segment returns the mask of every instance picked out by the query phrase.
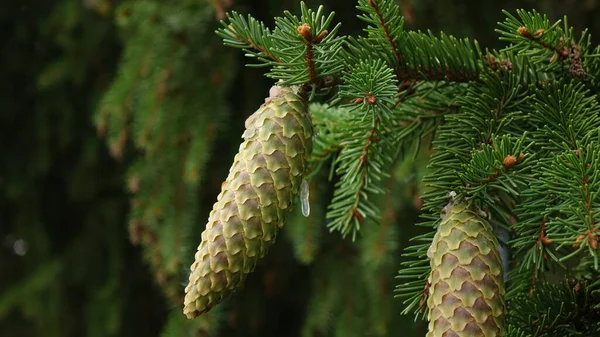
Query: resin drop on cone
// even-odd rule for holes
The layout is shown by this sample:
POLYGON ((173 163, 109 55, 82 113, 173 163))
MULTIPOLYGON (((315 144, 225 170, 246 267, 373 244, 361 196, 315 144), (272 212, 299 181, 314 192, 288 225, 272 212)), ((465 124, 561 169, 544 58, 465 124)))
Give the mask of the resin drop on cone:
POLYGON ((285 218, 298 194, 307 166, 312 147, 313 128, 306 101, 291 88, 275 86, 270 90, 270 96, 260 108, 246 120, 246 130, 242 136, 244 140, 241 145, 211 212, 192 265, 188 284, 185 289, 184 314, 189 318, 193 318, 209 310, 234 292, 244 281, 246 277, 254 268, 259 258, 263 257, 274 242, 278 231, 284 224, 285 218))

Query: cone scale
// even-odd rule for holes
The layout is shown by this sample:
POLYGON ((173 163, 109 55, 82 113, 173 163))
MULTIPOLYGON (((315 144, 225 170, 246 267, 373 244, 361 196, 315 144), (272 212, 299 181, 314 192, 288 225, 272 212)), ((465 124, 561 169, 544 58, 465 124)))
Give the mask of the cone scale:
POLYGON ((288 87, 273 87, 267 100, 257 111, 246 120, 246 130, 242 136, 244 140, 241 145, 211 212, 192 265, 188 284, 185 289, 184 314, 189 318, 193 318, 209 310, 233 293, 244 281, 246 277, 254 268, 258 259, 263 257, 274 242, 278 231, 284 224, 285 218, 298 194, 312 148, 313 128, 306 101, 288 87))
POLYGON ((427 303, 429 310, 428 315, 429 325, 427 337, 494 337, 503 336, 504 305, 503 298, 504 293, 502 264, 499 252, 499 244, 489 223, 465 203, 461 202, 452 203, 448 206, 427 254, 430 260, 431 272, 428 280, 429 288, 427 303))

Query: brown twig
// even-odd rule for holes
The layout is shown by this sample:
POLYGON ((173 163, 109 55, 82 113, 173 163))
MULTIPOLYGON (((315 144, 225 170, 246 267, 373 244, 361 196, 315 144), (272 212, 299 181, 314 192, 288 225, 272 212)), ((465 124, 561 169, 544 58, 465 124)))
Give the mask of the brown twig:
POLYGON ((530 40, 547 49, 557 53, 561 59, 566 59, 569 54, 569 50, 560 43, 558 45, 554 46, 540 40, 545 32, 543 29, 538 29, 535 33, 531 33, 526 27, 522 26, 517 29, 517 31, 520 35, 530 40))
POLYGON ((555 46, 542 41, 540 39, 543 35, 545 31, 543 29, 539 29, 532 34, 526 27, 520 26, 517 31, 520 35, 555 53, 550 60, 550 62, 554 62, 556 53, 559 57, 560 61, 568 60, 569 64, 569 72, 575 79, 583 79, 587 76, 582 63, 581 52, 581 46, 574 44, 565 45, 562 40, 555 46))
POLYGON ((380 11, 378 4, 373 0, 369 0, 369 6, 371 6, 375 11, 379 19, 379 21, 384 31, 386 37, 393 51, 395 57, 398 64, 400 64, 401 58, 401 56, 397 47, 391 36, 389 29, 389 27, 385 24, 385 20, 381 12, 380 11))
POLYGON ((297 28, 298 33, 304 38, 304 43, 306 47, 306 54, 305 59, 306 65, 308 69, 309 81, 312 84, 317 84, 318 80, 317 74, 313 57, 313 43, 317 43, 321 41, 327 33, 326 31, 321 32, 317 37, 314 37, 311 29, 308 24, 304 23, 297 28))
POLYGON ((494 55, 490 54, 486 55, 484 55, 483 58, 484 64, 491 68, 492 70, 496 71, 500 69, 503 69, 508 71, 512 70, 512 64, 509 60, 505 59, 498 60, 494 55))
POLYGON ((360 222, 364 221, 364 217, 360 213, 358 210, 358 205, 360 201, 362 191, 366 183, 368 162, 369 160, 369 152, 371 148, 380 138, 376 135, 380 121, 379 117, 376 117, 372 129, 367 132, 367 138, 364 145, 358 160, 362 170, 362 174, 360 180, 360 184, 357 192, 355 198, 354 206, 350 209, 351 218, 356 218, 360 222))
POLYGON ((553 242, 546 235, 546 219, 544 218, 543 217, 539 232, 538 239, 536 242, 536 246, 547 245, 551 244, 553 242))
POLYGON ((265 56, 278 63, 281 63, 281 60, 280 60, 268 52, 264 47, 255 45, 251 40, 247 39, 245 39, 236 34, 236 33, 232 26, 230 24, 229 28, 230 30, 233 34, 234 38, 241 42, 245 43, 251 47, 252 48, 259 51, 260 52, 265 56))
POLYGON ((587 183, 588 178, 584 176, 580 176, 583 187, 584 199, 584 205, 586 209, 586 216, 588 220, 589 227, 586 236, 591 247, 595 250, 598 248, 598 240, 596 234, 595 225, 595 221, 593 217, 592 201, 590 197, 590 193, 588 189, 588 181, 587 183))

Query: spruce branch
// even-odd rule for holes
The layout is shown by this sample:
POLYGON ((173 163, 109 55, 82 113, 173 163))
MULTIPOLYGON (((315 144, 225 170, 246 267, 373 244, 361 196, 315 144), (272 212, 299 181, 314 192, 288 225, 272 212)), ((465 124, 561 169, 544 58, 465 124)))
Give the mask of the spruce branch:
POLYGON ((504 59, 497 61, 492 54, 482 58, 482 53, 476 41, 465 39, 459 39, 441 33, 439 37, 433 35, 432 32, 404 31, 403 26, 404 20, 400 14, 400 9, 394 1, 388 0, 360 0, 357 7, 362 13, 358 17, 370 25, 365 29, 367 37, 348 37, 347 47, 349 51, 346 56, 348 63, 355 63, 360 60, 375 56, 386 61, 390 67, 394 69, 399 81, 412 80, 425 80, 463 82, 478 81, 481 74, 489 69, 496 71, 501 67, 507 70, 511 70, 511 63, 504 59))
MULTIPOLYGON (((254 19, 234 13, 219 33, 229 45, 243 49, 261 65, 271 67, 267 76, 281 81, 284 85, 309 84, 315 89, 332 86, 338 89, 329 105, 311 105, 317 135, 311 164, 312 178, 332 159, 330 180, 338 179, 326 217, 330 220, 328 227, 354 239, 367 219, 379 221, 378 194, 384 193, 389 170, 403 149, 434 133, 434 150, 425 184, 422 224, 430 231, 412 239, 414 244, 405 251, 397 292, 407 306, 402 313, 423 311, 430 289, 426 279, 430 272, 427 254, 450 193, 470 201, 485 213, 485 222, 495 229, 512 230, 511 248, 514 256, 509 265, 509 298, 517 304, 509 310, 527 310, 532 318, 525 324, 510 323, 508 331, 515 336, 529 336, 532 327, 543 327, 534 334, 544 334, 565 327, 565 311, 541 313, 540 307, 527 307, 523 302, 527 297, 554 294, 546 282, 553 267, 564 273, 580 276, 581 269, 598 270, 598 191, 600 187, 599 148, 600 111, 589 87, 596 79, 600 63, 595 60, 599 49, 591 52, 589 35, 584 31, 578 40, 566 20, 554 22, 536 12, 517 11, 517 16, 505 12, 507 17, 497 30, 510 45, 499 52, 482 52, 476 40, 452 37, 443 33, 405 31, 398 6, 391 0, 358 0, 359 18, 367 23, 364 37, 336 37, 339 25, 330 30, 333 14, 324 15, 322 6, 314 13, 302 2, 300 19, 288 12, 276 20, 276 28, 270 30, 254 19), (579 256, 582 266, 573 267, 565 262, 579 256), (574 81, 564 81, 566 72, 574 81)), ((378 252, 388 249, 384 234, 394 232, 385 222, 378 233, 370 227, 366 230, 361 255, 364 264, 373 271, 384 265, 378 252)), ((360 304, 342 293, 335 296, 336 303, 326 305, 315 299, 327 312, 339 314, 340 330, 349 328, 341 325, 352 320, 352 313, 360 304)), ((303 231, 302 242, 307 242, 306 261, 311 257, 313 231, 303 231)), ((323 320, 311 324, 310 332, 323 329, 323 320)), ((343 285, 348 293, 363 281, 343 285)), ((556 295, 563 302, 571 299, 558 291, 556 295)), ((577 327, 567 332, 575 334, 584 331, 577 327)), ((327 265, 341 267, 331 259, 327 265)), ((566 321, 580 319, 569 315, 566 321)))
MULTIPOLYGON (((308 107, 311 113, 316 136, 314 141, 312 154, 310 160, 310 172, 305 179, 309 180, 317 174, 330 158, 336 158, 339 152, 342 148, 342 142, 344 130, 350 129, 350 123, 344 118, 348 115, 348 110, 339 106, 332 106, 325 104, 313 103, 308 107)), ((332 170, 329 174, 329 179, 332 180, 333 169, 332 165, 332 170)))
MULTIPOLYGON (((455 101, 460 108, 458 112, 445 115, 445 123, 438 128, 434 146, 434 154, 430 160, 430 174, 423 179, 427 188, 422 197, 424 201, 421 227, 437 228, 440 220, 439 214, 449 201, 448 193, 454 191, 458 197, 466 197, 473 200, 481 208, 489 211, 491 223, 496 228, 508 226, 512 211, 512 207, 521 190, 525 188, 530 178, 528 156, 522 157, 522 165, 515 163, 504 166, 504 162, 507 156, 514 156, 518 163, 521 152, 527 153, 531 147, 528 137, 523 135, 519 125, 523 119, 522 109, 529 96, 523 87, 519 72, 501 71, 483 75, 479 83, 469 85, 465 93, 455 101), (499 170, 502 174, 496 175, 499 170)), ((396 297, 404 299, 405 308, 402 313, 422 313, 427 297, 428 286, 426 280, 430 272, 427 253, 435 232, 431 231, 412 239, 413 243, 403 254, 408 260, 403 262, 397 277, 400 281, 396 288, 396 297)))
MULTIPOLYGON (((308 69, 309 82, 313 84, 317 83, 317 75, 314 62, 313 55, 313 43, 318 40, 321 40, 313 36, 312 31, 309 25, 305 23, 298 27, 298 31, 305 40, 306 52, 305 60, 307 69, 308 69)), ((321 32, 327 34, 327 31, 321 32)))
MULTIPOLYGON (((534 11, 517 10, 518 19, 508 11, 504 10, 503 12, 506 16, 505 21, 497 24, 501 27, 495 30, 502 35, 499 39, 514 43, 504 50, 517 50, 530 56, 536 56, 543 55, 547 58, 548 51, 552 56, 555 52, 562 61, 568 56, 568 51, 567 47, 572 43, 560 26, 561 20, 551 23, 547 16, 534 11), (533 49, 526 48, 530 46, 538 46, 533 49)), ((545 60, 538 57, 534 59, 538 62, 542 62, 545 60)))
POLYGON ((224 27, 215 31, 216 33, 223 38, 223 44, 231 47, 243 49, 247 53, 246 56, 256 58, 260 61, 264 62, 264 66, 274 63, 282 63, 270 50, 271 46, 268 41, 272 34, 269 28, 262 22, 257 20, 249 14, 247 19, 242 15, 234 11, 226 13, 229 24, 222 20, 220 24, 224 27))
MULTIPOLYGON (((392 259, 392 255, 395 251, 398 245, 398 230, 393 224, 397 216, 397 211, 394 207, 394 180, 388 178, 385 189, 387 192, 380 202, 382 206, 382 216, 378 226, 369 228, 371 230, 365 230, 365 234, 361 239, 361 259, 363 264, 373 273, 377 272, 381 267, 389 266, 392 259)), ((394 161, 389 167, 388 175, 392 175, 398 165, 399 157, 396 157, 394 161)))
MULTIPOLYGON (((123 73, 103 96, 99 105, 100 107, 94 117, 98 135, 102 136, 107 138, 111 155, 119 160, 123 157, 126 145, 130 138, 132 114, 136 90, 147 75, 147 70, 153 55, 153 37, 149 28, 144 34, 138 34, 125 50, 123 60, 119 67, 128 71, 123 73)), ((135 15, 136 20, 147 11, 154 13, 159 9, 154 6, 150 6, 139 4, 141 14, 135 15)))
POLYGON ((215 32, 222 37, 225 45, 243 49, 248 57, 254 58, 259 62, 251 66, 266 66, 272 69, 265 75, 274 79, 281 80, 283 85, 312 84, 318 87, 324 86, 325 78, 336 74, 343 70, 342 60, 340 54, 344 38, 336 36, 341 24, 329 28, 333 21, 334 13, 325 16, 323 5, 319 7, 316 12, 308 8, 303 1, 301 7, 301 17, 299 18, 288 11, 284 11, 284 16, 275 18, 276 26, 272 31, 262 23, 250 16, 246 19, 241 15, 235 12, 228 14, 229 23, 221 22, 223 27, 215 32))
POLYGON ((382 156, 384 152, 378 147, 381 136, 380 123, 381 119, 377 116, 374 120, 371 128, 366 130, 366 135, 356 135, 354 139, 348 139, 343 142, 346 151, 342 150, 336 162, 340 165, 336 171, 338 174, 343 173, 344 177, 336 186, 336 190, 326 217, 332 219, 328 226, 333 230, 339 230, 343 235, 352 234, 353 241, 355 239, 361 224, 367 217, 377 221, 379 214, 378 208, 369 200, 367 193, 380 193, 384 192, 373 179, 380 180, 383 174, 380 168, 384 164, 382 156), (355 152, 353 148, 360 148, 360 152, 355 152))
POLYGON ((584 60, 583 65, 584 69, 589 76, 588 77, 590 81, 595 88, 595 91, 598 92, 599 82, 599 78, 597 74, 600 74, 600 58, 597 56, 600 56, 600 46, 595 46, 586 56, 585 54, 580 57, 584 60))
POLYGON ((540 150, 556 153, 562 151, 565 144, 572 149, 577 149, 578 143, 587 144, 594 139, 600 126, 600 109, 596 96, 590 94, 590 90, 586 89, 582 83, 572 82, 551 81, 544 84, 539 88, 535 90, 535 94, 527 120, 534 125, 538 125, 537 130, 532 130, 532 136, 540 150))
MULTIPOLYGON (((401 36, 403 29, 404 18, 400 15, 399 7, 394 1, 388 0, 359 0, 357 8, 365 13, 357 16, 358 18, 370 24, 365 30, 368 34, 370 40, 384 40, 388 45, 388 51, 393 55, 395 68, 401 65, 401 55, 397 45, 401 36)), ((398 75, 398 68, 396 72, 398 75)))
MULTIPOLYGON (((565 146, 564 151, 554 158, 540 162, 537 178, 531 189, 523 194, 528 197, 528 201, 520 209, 520 213, 538 206, 537 200, 545 200, 546 204, 540 213, 546 220, 544 227, 548 240, 555 245, 549 246, 554 252, 551 256, 559 262, 572 258, 577 254, 587 251, 594 260, 595 269, 598 267, 598 241, 597 237, 598 229, 597 220, 600 213, 595 206, 598 201, 597 189, 600 188, 600 181, 597 169, 600 158, 594 142, 586 147, 580 147, 575 151, 565 146), (567 250, 560 254, 561 249, 567 250)), ((515 227, 520 237, 525 237, 526 232, 530 234, 531 220, 527 220, 523 223, 515 227)), ((533 239, 529 236, 529 246, 537 245, 537 238, 533 239)), ((517 241, 520 246, 524 245, 523 239, 517 241)))
POLYGON ((369 194, 383 194, 382 179, 387 176, 384 167, 393 161, 389 151, 393 149, 393 137, 388 126, 395 122, 393 107, 396 103, 397 83, 392 69, 380 60, 362 61, 351 67, 343 76, 344 84, 340 86, 340 96, 353 102, 345 106, 348 110, 347 123, 352 129, 344 132, 345 136, 341 143, 342 149, 335 162, 336 172, 340 176, 327 216, 331 220, 329 227, 333 230, 339 230, 343 236, 350 234, 355 238, 362 222, 367 218, 378 219, 379 211, 375 204, 369 199, 369 194))
POLYGON ((504 51, 517 50, 519 54, 528 56, 534 63, 543 65, 546 72, 553 72, 567 70, 571 77, 581 80, 591 77, 585 72, 584 59, 597 56, 589 53, 590 47, 590 36, 585 29, 578 40, 575 36, 574 29, 568 26, 567 18, 551 23, 547 16, 534 11, 517 10, 518 19, 507 11, 503 11, 507 18, 504 22, 498 23, 500 28, 495 30, 502 35, 500 39, 513 43, 505 48, 504 51), (559 25, 564 22, 563 28, 559 25))
POLYGON ((411 31, 402 33, 401 39, 397 46, 403 58, 400 68, 394 58, 386 52, 387 44, 383 44, 366 37, 348 38, 347 47, 349 51, 348 62, 355 63, 362 59, 372 58, 374 53, 378 58, 385 60, 391 68, 398 69, 397 76, 399 81, 412 80, 423 80, 461 82, 477 81, 485 66, 481 52, 476 41, 472 41, 468 39, 460 39, 441 33, 439 37, 430 32, 411 31))
MULTIPOLYGON (((517 236, 509 243, 514 252, 514 256, 518 258, 520 262, 518 268, 511 270, 508 277, 511 281, 513 285, 507 293, 507 298, 511 298, 525 292, 531 294, 533 293, 539 281, 543 279, 544 274, 549 270, 550 265, 549 261, 553 262, 560 268, 565 269, 564 265, 558 261, 558 259, 550 247, 552 240, 547 237, 546 226, 546 218, 538 213, 531 212, 529 218, 525 217, 518 208, 514 211, 529 224, 518 223, 513 226, 513 229, 518 228, 520 235, 517 236), (530 242, 534 242, 533 246, 530 242)), ((540 199, 539 206, 543 205, 545 201, 540 199)))
MULTIPOLYGON (((229 55, 225 54, 211 62, 210 53, 203 52, 219 45, 212 29, 200 23, 213 19, 214 10, 207 5, 200 9, 166 5, 147 1, 131 3, 131 14, 128 24, 135 33, 128 37, 124 58, 120 65, 122 69, 101 102, 97 115, 104 116, 107 112, 114 121, 127 117, 125 128, 115 123, 109 124, 108 134, 117 132, 120 143, 123 134, 130 137, 137 153, 131 159, 127 174, 128 188, 131 193, 131 210, 129 216, 130 241, 143 247, 144 256, 151 267, 156 281, 172 304, 178 305, 184 303, 181 291, 181 262, 187 254, 185 239, 195 223, 200 175, 210 153, 215 128, 226 116, 222 98, 223 87, 230 76, 223 72, 229 65, 229 55)), ((123 144, 113 149, 113 153, 123 153, 123 144)))
POLYGON ((600 326, 598 321, 600 317, 598 289, 599 283, 585 280, 567 280, 558 285, 547 284, 543 285, 532 295, 524 295, 510 300, 508 304, 511 309, 507 318, 509 325, 526 333, 530 336, 570 336, 574 335, 581 336, 595 336, 600 326))
MULTIPOLYGON (((517 284, 536 284, 532 280, 540 280, 548 267, 555 266, 565 269, 563 261, 583 252, 584 247, 593 248, 595 240, 593 225, 594 212, 591 208, 594 202, 595 195, 589 194, 588 183, 592 158, 583 159, 578 156, 587 154, 585 147, 596 139, 599 125, 597 101, 582 84, 578 83, 552 81, 535 90, 535 94, 527 120, 534 124, 543 126, 531 132, 540 158, 534 169, 535 174, 529 188, 522 193, 523 202, 515 211, 520 220, 513 226, 516 236, 510 243, 521 261, 519 271, 511 275, 510 279, 517 284), (582 241, 583 246, 577 242, 578 237, 582 241)), ((593 259, 597 263, 595 250, 591 248, 590 253, 593 259)))
POLYGON ((523 57, 516 57, 508 50, 502 53, 486 53, 484 56, 476 41, 465 39, 459 39, 441 33, 439 37, 434 36, 432 32, 408 31, 403 31, 403 25, 397 5, 390 1, 373 2, 364 0, 359 2, 358 8, 365 13, 358 16, 369 24, 366 37, 348 37, 346 45, 348 52, 344 54, 347 63, 353 64, 365 59, 376 57, 383 60, 394 69, 399 82, 422 80, 460 82, 480 82, 480 75, 490 72, 505 71, 518 71, 523 83, 530 83, 537 80, 540 71, 528 64, 522 64, 528 60, 523 57))
MULTIPOLYGON (((504 171, 503 162, 506 156, 511 155, 519 158, 521 150, 529 147, 523 147, 525 139, 521 137, 515 144, 510 138, 505 138, 503 143, 496 135, 509 134, 519 135, 518 130, 514 129, 522 117, 521 106, 528 97, 523 91, 517 75, 507 74, 492 74, 481 79, 486 85, 482 87, 474 85, 461 97, 456 101, 461 108, 461 113, 446 115, 446 124, 439 129, 439 137, 434 143, 438 149, 439 155, 434 155, 431 161, 432 168, 439 166, 430 177, 424 178, 431 188, 423 197, 438 201, 447 199, 446 194, 451 191, 473 193, 484 190, 486 185, 482 183, 494 176, 496 171, 504 171), (471 169, 470 174, 463 171, 472 165, 477 165, 481 167, 471 169), (482 149, 487 150, 487 159, 481 160, 476 158, 485 155, 482 149), (454 169, 463 168, 461 176, 449 168, 454 169), (499 142, 498 147, 489 146, 495 142, 499 142)), ((432 211, 437 212, 443 206, 443 202, 432 207, 432 211)), ((507 183, 506 188, 514 183, 507 183)))
POLYGON ((399 98, 395 108, 399 110, 397 123, 393 128, 398 140, 398 144, 407 145, 414 141, 419 141, 424 138, 435 132, 437 128, 446 115, 457 113, 460 107, 456 102, 457 98, 465 94, 466 88, 464 85, 455 85, 448 82, 437 81, 433 82, 421 81, 423 82, 412 82, 410 85, 399 98))
POLYGON ((396 77, 391 69, 381 60, 366 60, 354 65, 344 74, 343 79, 344 83, 340 87, 340 96, 345 98, 354 99, 354 103, 360 105, 362 109, 374 114, 376 110, 386 113, 384 116, 389 116, 390 110, 389 105, 396 104, 395 98, 398 90, 396 77))
POLYGON ((493 138, 491 143, 483 145, 481 149, 473 152, 469 163, 463 165, 459 175, 465 189, 459 189, 467 194, 468 198, 480 200, 488 207, 497 207, 498 201, 497 192, 503 192, 514 197, 518 197, 521 190, 526 188, 529 181, 528 174, 531 155, 526 156, 533 144, 525 144, 528 134, 524 134, 521 138, 515 139, 508 135, 493 138))

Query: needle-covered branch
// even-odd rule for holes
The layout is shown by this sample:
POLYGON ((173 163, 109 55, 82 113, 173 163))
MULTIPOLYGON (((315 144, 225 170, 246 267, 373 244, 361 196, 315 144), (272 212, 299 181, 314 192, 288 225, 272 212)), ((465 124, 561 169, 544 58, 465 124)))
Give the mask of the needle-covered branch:
POLYGON ((341 150, 335 162, 336 172, 339 177, 327 217, 332 220, 329 225, 331 229, 338 230, 344 235, 351 234, 354 239, 363 221, 367 219, 376 220, 379 216, 378 207, 370 200, 373 194, 384 193, 382 179, 386 177, 385 166, 391 163, 394 138, 389 127, 395 120, 393 107, 396 102, 397 88, 396 80, 392 69, 379 60, 362 62, 353 66, 344 76, 344 85, 340 86, 340 96, 351 103, 347 105, 348 113, 344 118, 345 124, 349 126, 341 140, 341 150))
POLYGON ((542 337, 559 336, 596 336, 600 330, 600 324, 598 320, 600 316, 600 282, 593 280, 578 280, 570 279, 555 285, 544 284, 535 294, 521 296, 510 301, 509 306, 514 308, 507 320, 513 331, 521 330, 524 336, 538 336, 542 337))
MULTIPOLYGON (((424 178, 428 190, 422 195, 424 202, 423 226, 434 228, 440 223, 440 214, 448 202, 450 193, 471 200, 482 209, 489 213, 493 227, 508 226, 511 213, 509 205, 518 199, 520 191, 526 187, 529 180, 527 159, 530 146, 525 135, 517 137, 522 117, 522 108, 526 101, 527 94, 521 84, 519 75, 504 69, 481 78, 484 85, 476 84, 469 86, 465 94, 455 101, 461 109, 456 113, 445 115, 445 123, 438 128, 434 148, 434 154, 430 160, 430 174, 424 178)), ((397 287, 398 297, 403 298, 406 305, 404 312, 423 312, 429 290, 426 279, 430 272, 426 253, 432 242, 434 231, 413 238, 414 244, 406 249, 405 257, 409 260, 404 262, 397 278, 401 280, 397 287)))
POLYGON ((517 10, 518 18, 505 10, 506 20, 499 23, 500 28, 495 31, 501 34, 500 39, 512 43, 503 51, 516 50, 521 55, 527 56, 534 63, 543 65, 546 72, 556 72, 567 70, 571 77, 578 79, 586 79, 595 78, 594 74, 589 76, 585 69, 589 67, 586 63, 597 63, 597 53, 591 51, 591 36, 584 30, 581 34, 580 39, 576 38, 574 29, 567 24, 567 18, 551 23, 547 16, 534 11, 517 10))
MULTIPOLYGON (((328 211, 322 219, 295 217, 289 232, 299 259, 305 263, 317 260, 316 254, 322 251, 332 260, 329 243, 323 244, 319 224, 356 240, 363 229, 362 246, 339 245, 346 262, 359 255, 366 266, 361 273, 379 273, 386 269, 396 242, 384 236, 399 234, 387 212, 394 214, 391 196, 381 197, 393 183, 389 172, 399 160, 406 162, 405 150, 431 141, 433 147, 420 196, 424 233, 413 237, 413 245, 406 249, 399 273, 398 296, 404 298, 404 313, 428 313, 430 336, 484 332, 488 335, 526 336, 539 321, 543 327, 537 332, 562 331, 564 312, 540 313, 518 302, 528 296, 546 294, 551 273, 582 279, 584 271, 596 275, 599 268, 598 258, 600 169, 599 164, 600 116, 596 95, 600 63, 585 30, 578 39, 565 20, 554 23, 537 12, 518 11, 499 24, 500 39, 510 44, 500 51, 481 50, 477 41, 439 33, 406 30, 400 9, 393 0, 358 0, 359 19, 367 23, 363 36, 337 36, 340 25, 333 25, 333 14, 324 14, 323 6, 313 11, 302 2, 300 17, 285 11, 272 29, 251 17, 232 12, 218 33, 227 45, 241 49, 260 66, 269 67, 266 76, 278 80, 281 86, 299 85, 313 103, 310 110, 316 133, 308 177, 314 192, 327 174, 318 174, 328 166, 332 201, 318 209, 328 211), (528 324, 504 323, 504 297, 514 300, 514 307, 508 306, 508 317, 531 315, 528 324), (379 228, 373 226, 382 218, 382 202, 387 216, 379 228), (578 258, 579 266, 570 265, 578 258)), ((349 322, 359 302, 328 286, 321 286, 311 301, 320 313, 307 319, 307 332, 324 331, 323 317, 334 313, 339 319, 339 331, 350 333, 349 322)), ((328 260, 327 267, 339 279, 341 272, 354 281, 344 285, 344 291, 377 283, 354 270, 341 271, 340 265, 328 260)), ((575 315, 571 334, 584 331, 586 315, 575 315)), ((378 291, 365 291, 370 301, 380 299, 378 291)), ((384 319, 370 314, 374 324, 384 319)), ((200 283, 209 281, 196 275, 200 283)))
POLYGON ((325 15, 323 6, 319 7, 316 12, 308 8, 302 1, 300 18, 285 10, 284 16, 275 18, 276 27, 271 30, 263 23, 248 15, 247 19, 240 14, 234 12, 227 14, 228 22, 221 21, 222 27, 217 32, 223 39, 225 45, 243 49, 248 57, 255 59, 259 62, 251 66, 266 66, 271 68, 266 76, 278 80, 282 80, 281 84, 291 85, 311 83, 323 87, 324 77, 333 75, 343 70, 342 61, 340 54, 344 37, 335 36, 340 28, 340 23, 331 28, 334 14, 325 15))

